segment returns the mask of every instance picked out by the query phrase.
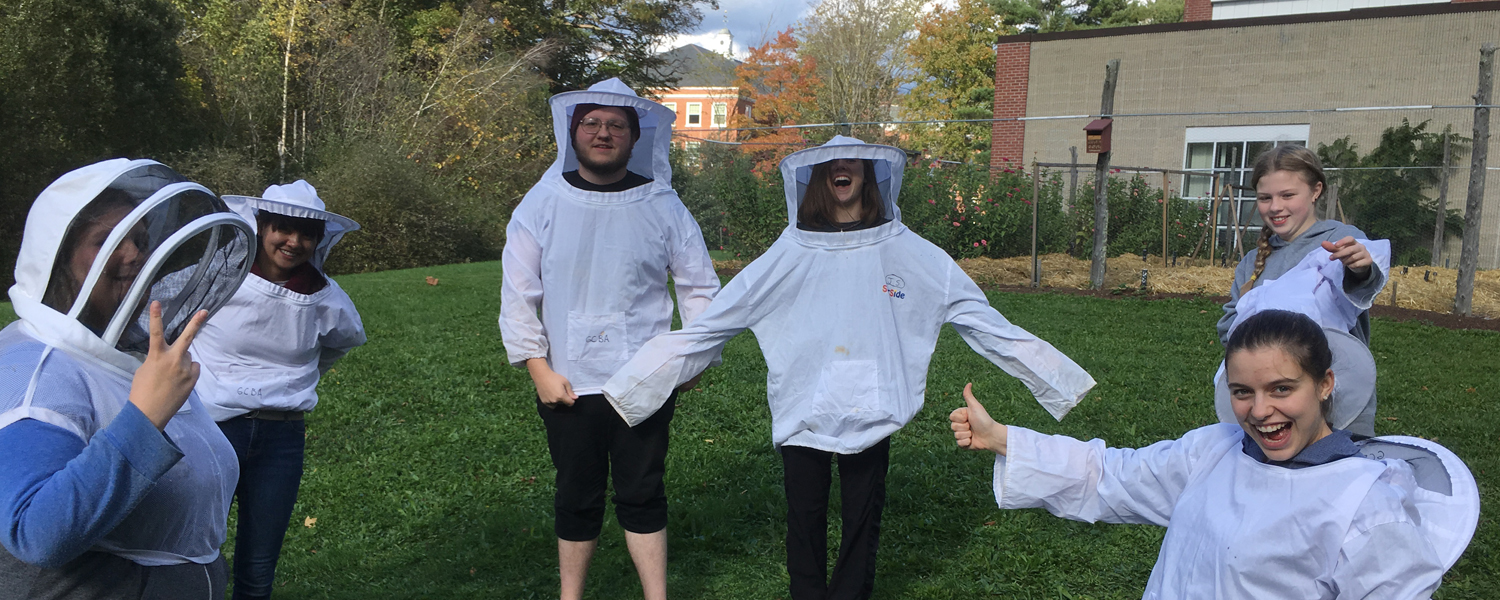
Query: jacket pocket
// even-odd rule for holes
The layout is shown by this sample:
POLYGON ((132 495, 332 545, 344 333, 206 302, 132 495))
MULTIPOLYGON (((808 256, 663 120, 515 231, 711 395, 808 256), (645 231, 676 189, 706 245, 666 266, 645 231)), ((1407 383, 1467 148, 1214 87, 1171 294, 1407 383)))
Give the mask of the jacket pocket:
POLYGON ((825 364, 822 370, 814 397, 815 414, 855 414, 881 410, 879 391, 879 368, 874 360, 852 360, 848 361, 835 361, 825 364))
POLYGON ((589 314, 570 311, 568 319, 568 347, 567 356, 570 361, 589 361, 593 360, 622 361, 631 358, 624 313, 598 314, 589 314))

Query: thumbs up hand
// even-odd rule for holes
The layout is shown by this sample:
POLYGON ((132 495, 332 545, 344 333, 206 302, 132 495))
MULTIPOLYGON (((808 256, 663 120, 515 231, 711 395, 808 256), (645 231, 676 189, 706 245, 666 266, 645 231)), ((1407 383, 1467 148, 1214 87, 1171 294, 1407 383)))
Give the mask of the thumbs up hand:
POLYGON ((955 409, 949 416, 951 424, 958 446, 975 450, 989 450, 1001 455, 1005 455, 1007 439, 1007 427, 991 418, 972 393, 972 382, 964 387, 963 394, 966 403, 966 407, 955 409))

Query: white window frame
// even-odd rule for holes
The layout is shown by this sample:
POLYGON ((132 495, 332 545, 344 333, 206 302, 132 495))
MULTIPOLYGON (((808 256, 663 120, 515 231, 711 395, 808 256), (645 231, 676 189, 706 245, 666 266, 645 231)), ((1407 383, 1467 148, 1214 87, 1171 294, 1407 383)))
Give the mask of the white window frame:
POLYGON ((728 102, 715 102, 712 104, 711 121, 711 126, 717 128, 726 128, 728 120, 728 102))
MULTIPOLYGON (((1183 168, 1188 171, 1202 172, 1206 175, 1194 175, 1184 182, 1186 188, 1211 186, 1209 176, 1215 173, 1232 174, 1233 179, 1247 185, 1255 157, 1249 156, 1250 144, 1308 143, 1310 136, 1310 124, 1286 124, 1281 125, 1226 126, 1220 127, 1189 127, 1185 129, 1183 168), (1193 145, 1210 144, 1208 167, 1193 167, 1191 162, 1193 145), (1226 155, 1234 156, 1234 165, 1218 165, 1226 155)), ((1233 201, 1222 202, 1218 224, 1220 244, 1233 235, 1234 215, 1238 212, 1246 233, 1252 236, 1259 235, 1260 226, 1256 224, 1255 194, 1242 190, 1233 195, 1233 201)), ((1184 198, 1208 204, 1212 202, 1212 193, 1189 195, 1189 190, 1184 188, 1184 198)))
POLYGON ((677 113, 677 102, 663 102, 663 104, 666 108, 674 113, 674 118, 677 113))
POLYGON ((702 102, 686 102, 687 116, 686 126, 690 127, 702 127, 702 102))

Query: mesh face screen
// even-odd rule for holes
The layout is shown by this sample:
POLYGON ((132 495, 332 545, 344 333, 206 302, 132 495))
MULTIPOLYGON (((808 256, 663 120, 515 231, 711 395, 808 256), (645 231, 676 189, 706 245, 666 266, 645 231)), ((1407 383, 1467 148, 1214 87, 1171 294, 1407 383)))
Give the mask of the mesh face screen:
POLYGON ((223 305, 235 293, 252 258, 252 239, 243 229, 229 225, 216 225, 190 237, 173 248, 159 249, 170 253, 156 272, 147 291, 133 309, 130 323, 122 333, 117 346, 121 351, 143 353, 149 349, 150 302, 160 302, 166 343, 175 343, 194 314, 200 310, 214 310, 223 305))
POLYGON ((202 217, 231 213, 221 200, 196 188, 184 188, 164 198, 136 185, 133 189, 108 188, 81 210, 71 223, 56 256, 44 303, 58 312, 68 313, 78 306, 78 321, 101 336, 119 312, 126 320, 116 348, 129 352, 145 352, 149 345, 149 308, 151 301, 161 301, 167 342, 174 342, 197 309, 215 310, 232 296, 252 260, 253 239, 244 228, 221 223, 172 242, 174 235, 202 217), (133 306, 122 306, 141 277, 149 278, 149 286, 133 306), (92 285, 88 285, 87 276, 98 262, 103 265, 92 285), (131 217, 137 206, 146 201, 153 203, 145 212, 131 217), (117 244, 107 241, 117 236, 117 244))

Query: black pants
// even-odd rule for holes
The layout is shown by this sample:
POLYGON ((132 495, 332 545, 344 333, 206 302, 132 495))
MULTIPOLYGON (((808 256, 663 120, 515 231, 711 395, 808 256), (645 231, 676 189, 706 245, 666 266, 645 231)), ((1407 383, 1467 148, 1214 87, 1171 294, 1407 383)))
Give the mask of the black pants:
POLYGON ((784 469, 784 483, 788 504, 786 545, 791 597, 795 600, 840 600, 872 597, 881 517, 885 501, 890 442, 888 437, 865 451, 851 455, 842 455, 798 446, 781 446, 784 469), (836 455, 838 461, 842 502, 842 543, 831 581, 827 577, 827 513, 831 483, 831 462, 836 455))
POLYGON ((601 394, 580 396, 573 405, 550 408, 538 401, 538 411, 546 427, 550 454, 556 470, 555 531, 558 538, 569 541, 588 541, 598 538, 602 527, 607 479, 612 475, 616 516, 622 528, 633 533, 648 534, 663 530, 667 523, 667 504, 663 479, 670 423, 675 405, 675 392, 658 412, 634 428, 630 428, 601 394))

